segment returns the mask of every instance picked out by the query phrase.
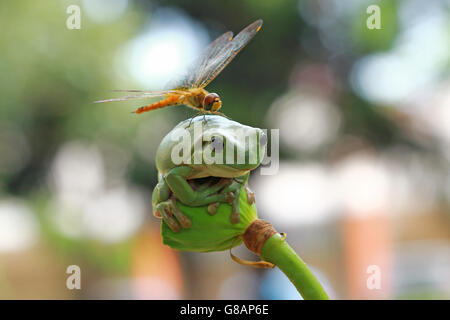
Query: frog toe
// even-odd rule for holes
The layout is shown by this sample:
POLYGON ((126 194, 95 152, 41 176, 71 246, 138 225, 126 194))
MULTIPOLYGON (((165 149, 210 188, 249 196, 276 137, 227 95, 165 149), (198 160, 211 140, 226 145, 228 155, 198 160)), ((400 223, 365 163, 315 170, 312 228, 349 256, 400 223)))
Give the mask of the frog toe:
POLYGON ((232 224, 235 224, 240 222, 240 208, 239 204, 240 192, 238 189, 237 191, 233 193, 233 197, 231 202, 232 208, 232 213, 230 219, 232 224))
POLYGON ((153 208, 153 215, 157 218, 162 218, 161 212, 155 208, 153 208))
POLYGON ((236 224, 240 222, 240 213, 238 209, 233 206, 232 211, 232 213, 230 217, 230 220, 232 224, 236 224))
POLYGON ((255 201, 255 195, 253 191, 246 186, 245 187, 247 195, 247 200, 249 204, 253 204, 255 201))
POLYGON ((161 215, 163 220, 169 227, 173 232, 179 232, 181 228, 179 223, 177 221, 173 216, 172 213, 172 209, 170 204, 166 202, 162 202, 157 205, 156 206, 155 214, 157 211, 161 215))
POLYGON ((171 199, 171 206, 173 215, 177 218, 178 222, 180 223, 182 227, 186 229, 191 227, 192 223, 190 219, 179 210, 176 204, 176 203, 175 199, 171 199))
POLYGON ((219 202, 214 202, 216 203, 212 203, 208 205, 207 212, 211 215, 213 215, 217 213, 218 208, 220 204, 219 202))
POLYGON ((235 200, 236 196, 234 192, 227 192, 225 195, 225 201, 229 203, 231 203, 235 200))
POLYGON ((170 228, 173 232, 179 232, 181 228, 179 223, 170 215, 165 211, 164 212, 163 210, 162 215, 164 221, 170 228))

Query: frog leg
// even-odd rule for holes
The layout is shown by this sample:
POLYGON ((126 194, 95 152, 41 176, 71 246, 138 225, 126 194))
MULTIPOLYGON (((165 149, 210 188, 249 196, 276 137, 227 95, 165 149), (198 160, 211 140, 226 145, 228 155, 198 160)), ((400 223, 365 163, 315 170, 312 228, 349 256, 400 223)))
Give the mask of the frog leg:
POLYGON ((162 217, 160 211, 156 210, 156 205, 160 203, 161 202, 166 201, 169 199, 170 195, 171 192, 169 187, 160 173, 158 173, 158 182, 153 191, 152 196, 152 201, 153 213, 155 217, 160 218, 162 217))
POLYGON ((153 206, 154 215, 157 217, 162 218, 165 223, 169 226, 172 231, 177 232, 181 229, 180 225, 186 229, 191 227, 191 223, 190 219, 181 212, 178 208, 176 204, 176 199, 172 196, 169 200, 160 202, 153 206))
POLYGON ((219 202, 216 202, 209 204, 207 208, 207 212, 211 215, 215 215, 217 212, 218 208, 220 204, 219 202))
POLYGON ((153 211, 154 209, 154 215, 158 217, 161 217, 165 223, 169 226, 172 231, 177 232, 181 229, 180 225, 173 216, 172 213, 171 203, 168 201, 164 201, 155 205, 153 211))
MULTIPOLYGON (((242 186, 244 185, 246 189, 247 193, 247 199, 251 205, 253 203, 249 197, 248 189, 246 185, 247 181, 248 181, 249 173, 240 177, 233 178, 231 184, 222 191, 227 195, 226 202, 230 203, 232 207, 232 212, 230 218, 231 223, 235 224, 240 222, 240 217, 239 200, 242 186)), ((215 214, 217 210, 219 204, 217 203, 215 204, 210 204, 208 207, 208 213, 215 214)))
POLYGON ((255 201, 255 196, 253 191, 249 188, 247 184, 245 184, 245 187, 244 185, 247 195, 247 200, 249 204, 253 204, 255 201))
POLYGON ((225 192, 219 191, 229 184, 229 179, 223 179, 216 184, 210 187, 200 191, 194 190, 190 184, 185 180, 194 173, 194 169, 188 166, 180 166, 174 168, 168 172, 164 178, 177 199, 189 206, 203 206, 215 202, 226 202, 227 196, 225 192))
POLYGON ((181 230, 180 224, 184 228, 190 228, 191 222, 177 207, 175 199, 171 197, 171 199, 159 203, 155 205, 154 209, 158 216, 162 217, 163 221, 169 226, 172 231, 177 232, 181 230))
POLYGON ((191 227, 191 223, 192 224, 189 218, 182 213, 179 209, 176 203, 176 199, 173 195, 170 200, 172 212, 173 214, 181 225, 182 227, 186 229, 191 227))
MULTIPOLYGON (((232 204, 232 212, 238 212, 239 208, 239 197, 235 198, 237 197, 235 195, 237 191, 239 194, 239 190, 241 187, 241 185, 231 179, 227 179, 230 181, 230 185, 227 187, 222 191, 225 195, 225 200, 224 202, 231 204, 232 204)), ((220 202, 215 202, 208 205, 207 211, 210 215, 214 215, 217 211, 220 204, 220 202)), ((231 220, 235 221, 235 218, 231 220)))
POLYGON ((240 212, 239 203, 240 195, 242 188, 242 186, 246 184, 248 180, 249 176, 249 173, 248 173, 240 177, 237 177, 233 179, 237 185, 237 187, 233 193, 232 210, 232 212, 230 218, 231 223, 235 224, 240 222, 240 212))
POLYGON ((240 214, 239 201, 241 189, 239 188, 233 193, 232 208, 232 212, 230 218, 231 223, 234 224, 239 223, 240 221, 240 214))
POLYGON ((161 174, 158 174, 158 183, 155 187, 153 191, 152 197, 152 201, 153 213, 155 217, 162 218, 172 230, 172 231, 177 232, 180 230, 180 225, 184 228, 189 228, 191 225, 191 221, 177 208, 176 201, 168 185, 161 174))

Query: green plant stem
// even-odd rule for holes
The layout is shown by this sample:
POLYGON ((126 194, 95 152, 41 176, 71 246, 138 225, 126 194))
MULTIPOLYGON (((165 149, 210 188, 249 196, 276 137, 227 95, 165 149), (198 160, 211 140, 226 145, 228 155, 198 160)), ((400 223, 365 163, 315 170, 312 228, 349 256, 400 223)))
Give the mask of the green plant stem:
POLYGON ((262 248, 261 255, 262 259, 270 262, 276 265, 291 281, 305 300, 328 300, 329 298, 322 286, 308 267, 282 237, 279 233, 276 233, 267 240, 262 248))

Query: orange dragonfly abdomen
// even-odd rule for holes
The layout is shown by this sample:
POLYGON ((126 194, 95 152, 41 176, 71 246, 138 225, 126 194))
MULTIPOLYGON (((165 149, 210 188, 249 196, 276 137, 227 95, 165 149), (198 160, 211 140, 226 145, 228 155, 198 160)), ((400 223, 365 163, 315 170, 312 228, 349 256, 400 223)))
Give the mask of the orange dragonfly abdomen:
POLYGON ((138 114, 149 111, 169 106, 178 105, 184 104, 190 107, 198 110, 202 110, 202 103, 207 91, 201 88, 193 88, 187 90, 174 93, 170 93, 166 94, 166 98, 152 104, 138 108, 134 113, 138 114))
POLYGON ((159 101, 149 105, 138 108, 134 113, 138 114, 149 111, 169 106, 180 104, 181 100, 183 100, 182 96, 184 96, 181 94, 168 94, 165 99, 159 101))

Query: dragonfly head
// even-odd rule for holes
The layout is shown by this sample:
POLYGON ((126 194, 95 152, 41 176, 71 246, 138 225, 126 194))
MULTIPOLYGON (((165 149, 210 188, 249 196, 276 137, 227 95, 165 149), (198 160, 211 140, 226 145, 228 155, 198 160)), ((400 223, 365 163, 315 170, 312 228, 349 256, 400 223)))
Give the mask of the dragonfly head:
POLYGON ((220 109, 222 104, 222 103, 218 94, 214 93, 208 93, 205 97, 203 101, 203 108, 208 111, 216 111, 220 109))

